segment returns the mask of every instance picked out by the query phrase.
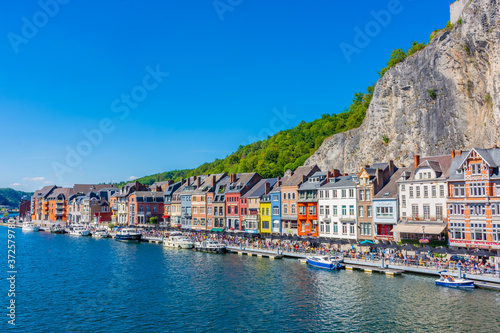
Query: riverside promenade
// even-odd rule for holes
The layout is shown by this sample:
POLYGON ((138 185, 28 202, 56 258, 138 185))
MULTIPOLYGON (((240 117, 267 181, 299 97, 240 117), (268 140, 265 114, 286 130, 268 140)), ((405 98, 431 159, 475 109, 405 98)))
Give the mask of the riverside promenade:
MULTIPOLYGON (((447 265, 443 266, 437 265, 430 265, 424 262, 406 262, 398 260, 366 259, 360 259, 344 257, 344 263, 358 266, 362 266, 392 270, 402 271, 408 273, 438 276, 440 271, 446 270, 453 275, 458 276, 459 272, 459 267, 452 265, 447 265)), ((476 286, 480 288, 500 290, 500 271, 489 272, 472 274, 467 272, 461 271, 461 275, 476 282, 476 286)), ((323 255, 320 253, 290 252, 278 250, 267 250, 249 246, 227 246, 229 251, 235 253, 243 251, 250 251, 255 253, 270 254, 279 254, 286 258, 297 259, 304 259, 309 256, 316 256, 323 255)))

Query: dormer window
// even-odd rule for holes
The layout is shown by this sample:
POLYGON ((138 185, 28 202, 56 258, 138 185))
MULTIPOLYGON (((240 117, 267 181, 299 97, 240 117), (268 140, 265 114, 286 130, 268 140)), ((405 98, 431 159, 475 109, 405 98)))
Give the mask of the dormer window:
POLYGON ((481 164, 471 164, 471 174, 474 175, 480 175, 481 173, 481 164))

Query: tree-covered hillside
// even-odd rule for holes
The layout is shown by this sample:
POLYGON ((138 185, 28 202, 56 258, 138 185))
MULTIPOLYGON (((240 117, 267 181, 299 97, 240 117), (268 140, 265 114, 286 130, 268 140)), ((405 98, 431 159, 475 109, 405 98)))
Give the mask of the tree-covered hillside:
POLYGON ((13 208, 17 208, 19 207, 19 203, 22 197, 26 195, 26 196, 30 196, 34 193, 29 193, 15 190, 10 188, 0 188, 0 205, 5 205, 9 206, 13 208))

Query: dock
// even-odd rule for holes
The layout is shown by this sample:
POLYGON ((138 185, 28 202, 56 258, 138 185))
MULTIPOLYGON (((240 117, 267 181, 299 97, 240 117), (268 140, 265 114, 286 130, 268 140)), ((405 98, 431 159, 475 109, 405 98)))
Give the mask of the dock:
POLYGON ((362 265, 350 264, 346 264, 344 265, 346 270, 361 270, 367 273, 370 273, 375 272, 393 276, 397 275, 401 275, 404 271, 402 270, 386 268, 371 266, 362 265))
POLYGON ((232 247, 230 249, 228 246, 228 252, 231 253, 236 253, 239 255, 255 256, 261 258, 278 259, 282 259, 284 256, 280 254, 275 253, 271 253, 268 251, 249 250, 232 247))
POLYGON ((142 237, 142 242, 147 242, 154 243, 158 244, 163 243, 163 237, 145 236, 142 237))

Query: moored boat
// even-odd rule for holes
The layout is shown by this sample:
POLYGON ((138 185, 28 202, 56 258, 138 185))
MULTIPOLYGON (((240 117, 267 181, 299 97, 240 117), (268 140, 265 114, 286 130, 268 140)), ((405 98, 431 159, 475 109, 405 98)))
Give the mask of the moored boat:
POLYGON ((107 238, 109 237, 109 233, 105 230, 97 230, 93 232, 92 233, 92 237, 97 238, 107 238))
POLYGON ((190 249, 194 247, 194 243, 188 238, 182 235, 182 233, 178 232, 173 232, 168 237, 163 240, 163 246, 166 247, 184 249, 190 249))
POLYGON ((306 257, 307 261, 308 265, 309 265, 320 268, 332 270, 339 269, 343 266, 342 265, 343 259, 338 257, 329 257, 325 256, 323 257, 306 257))
POLYGON ((37 226, 32 222, 31 222, 28 221, 23 223, 22 230, 24 232, 37 232, 39 231, 39 227, 37 226))
POLYGON ((223 254, 227 252, 226 246, 217 242, 218 241, 210 240, 206 240, 199 242, 195 243, 194 249, 197 251, 215 253, 223 254))
POLYGON ((79 225, 75 225, 70 228, 69 233, 70 235, 81 236, 89 236, 90 233, 91 232, 84 227, 79 225))
POLYGON ((130 228, 122 228, 116 232, 115 239, 119 241, 134 242, 140 242, 142 238, 142 234, 138 231, 136 229, 130 228))
POLYGON ((440 278, 436 280, 435 279, 435 284, 441 286, 443 286, 451 288, 457 288, 474 289, 475 285, 473 281, 467 279, 463 279, 455 278, 450 275, 449 275, 447 271, 441 271, 440 273, 439 271, 440 277, 440 278))
POLYGON ((50 227, 50 233, 58 234, 62 234, 65 233, 64 229, 59 225, 54 226, 50 227))

